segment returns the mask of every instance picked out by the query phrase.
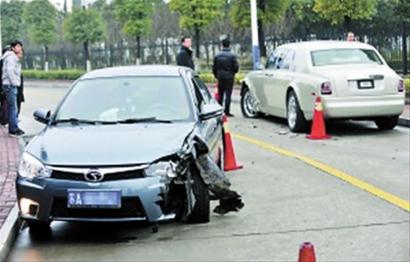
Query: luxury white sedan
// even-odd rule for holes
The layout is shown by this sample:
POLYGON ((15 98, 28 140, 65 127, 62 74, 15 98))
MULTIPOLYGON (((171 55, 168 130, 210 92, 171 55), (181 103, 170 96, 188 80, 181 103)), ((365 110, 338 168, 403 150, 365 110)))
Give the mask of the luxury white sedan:
POLYGON ((242 84, 241 95, 241 107, 243 115, 250 118, 256 117, 261 113, 286 118, 291 131, 296 132, 306 131, 313 117, 313 113, 315 97, 320 96, 322 99, 324 116, 328 119, 373 119, 380 130, 393 129, 397 124, 398 118, 404 109, 405 99, 403 79, 390 68, 376 49, 370 45, 358 42, 332 41, 313 41, 287 44, 279 46, 268 59, 266 68, 248 73, 242 84))

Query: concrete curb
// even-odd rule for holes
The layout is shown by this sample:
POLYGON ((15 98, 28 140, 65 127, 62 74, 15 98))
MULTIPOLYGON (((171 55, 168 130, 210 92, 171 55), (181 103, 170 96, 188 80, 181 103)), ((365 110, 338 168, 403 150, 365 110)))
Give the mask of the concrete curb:
POLYGON ((3 225, 0 230, 0 261, 5 261, 12 246, 17 235, 19 229, 21 225, 21 221, 18 217, 18 210, 17 203, 16 203, 13 208, 10 212, 6 219, 5 223, 3 225))

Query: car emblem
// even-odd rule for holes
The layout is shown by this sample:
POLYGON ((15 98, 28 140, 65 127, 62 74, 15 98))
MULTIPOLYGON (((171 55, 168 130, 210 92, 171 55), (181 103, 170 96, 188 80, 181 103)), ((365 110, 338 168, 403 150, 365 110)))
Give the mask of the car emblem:
POLYGON ((99 182, 103 180, 104 178, 104 174, 103 174, 97 170, 89 170, 88 172, 84 174, 84 177, 86 181, 93 182, 99 182))

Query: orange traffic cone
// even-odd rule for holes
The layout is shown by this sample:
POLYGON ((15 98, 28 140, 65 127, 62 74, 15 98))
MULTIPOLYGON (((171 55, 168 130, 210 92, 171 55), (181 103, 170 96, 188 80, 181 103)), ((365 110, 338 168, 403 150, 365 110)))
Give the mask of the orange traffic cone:
POLYGON ((316 262, 316 260, 314 248, 313 244, 309 243, 310 242, 306 242, 302 244, 299 251, 299 257, 298 262, 316 262))
POLYGON ((231 171, 243 168, 243 166, 237 164, 234 152, 233 145, 231 137, 227 123, 227 119, 226 115, 223 116, 224 136, 224 171, 231 171))
POLYGON ((321 97, 317 97, 315 103, 314 115, 313 118, 311 130, 311 134, 306 136, 307 138, 315 140, 324 139, 328 139, 331 137, 330 136, 326 134, 325 125, 323 114, 323 110, 321 97))

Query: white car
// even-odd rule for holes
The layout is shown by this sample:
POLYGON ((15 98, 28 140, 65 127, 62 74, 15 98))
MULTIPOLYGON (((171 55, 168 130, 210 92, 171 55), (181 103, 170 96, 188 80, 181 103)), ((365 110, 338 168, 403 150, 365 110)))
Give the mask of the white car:
POLYGON ((287 119, 290 130, 294 132, 306 131, 313 116, 314 102, 317 96, 322 97, 323 112, 326 119, 373 119, 380 130, 393 129, 397 124, 398 118, 404 109, 405 99, 403 79, 390 68, 376 49, 370 45, 358 42, 332 41, 312 41, 286 44, 278 47, 268 59, 266 68, 256 71, 249 72, 242 83, 241 96, 241 107, 243 115, 250 118, 257 117, 259 113, 267 114, 287 119))

